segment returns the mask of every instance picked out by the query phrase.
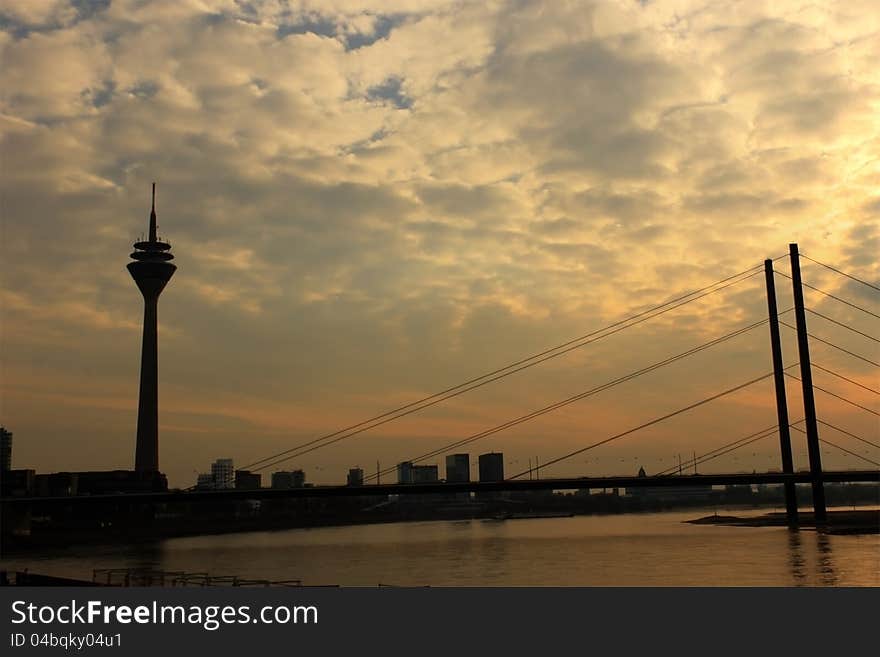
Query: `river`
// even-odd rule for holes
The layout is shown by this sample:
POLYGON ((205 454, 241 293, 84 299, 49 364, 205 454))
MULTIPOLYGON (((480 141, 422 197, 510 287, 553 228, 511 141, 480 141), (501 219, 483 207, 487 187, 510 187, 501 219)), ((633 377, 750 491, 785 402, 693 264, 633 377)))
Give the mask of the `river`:
POLYGON ((880 535, 829 535, 811 530, 793 532, 777 527, 735 527, 689 524, 682 522, 712 512, 691 510, 675 512, 556 518, 414 522, 215 535, 169 539, 133 545, 75 547, 49 550, 39 556, 9 555, 0 562, 8 570, 29 568, 32 572, 91 580, 93 569, 138 567, 274 580, 300 580, 307 585, 378 586, 772 586, 880 586, 880 535))

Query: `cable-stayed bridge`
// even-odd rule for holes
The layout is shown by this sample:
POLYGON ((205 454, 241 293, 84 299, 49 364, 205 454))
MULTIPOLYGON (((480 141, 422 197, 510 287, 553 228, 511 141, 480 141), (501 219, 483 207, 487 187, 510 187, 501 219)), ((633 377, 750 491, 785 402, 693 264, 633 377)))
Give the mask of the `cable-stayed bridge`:
MULTIPOLYGON (((872 353, 868 355, 807 330, 807 314, 877 344, 880 340, 869 329, 805 304, 803 288, 865 318, 880 319, 880 314, 838 292, 828 291, 801 280, 801 257, 876 294, 878 286, 841 269, 801 254, 793 243, 789 252, 580 336, 370 418, 304 442, 245 465, 242 469, 254 472, 265 471, 317 451, 333 447, 384 426, 585 347, 764 274, 767 293, 767 316, 670 356, 641 366, 596 386, 430 450, 399 460, 415 463, 439 457, 604 392, 702 352, 717 348, 740 336, 768 327, 772 368, 730 387, 712 392, 651 419, 621 430, 497 481, 409 484, 379 484, 395 472, 397 465, 366 475, 363 486, 314 486, 309 488, 205 491, 194 490, 124 495, 126 501, 157 503, 186 500, 194 502, 227 499, 258 499, 481 491, 723 485, 728 484, 784 484, 789 517, 795 520, 797 512, 794 487, 798 483, 811 483, 815 516, 820 521, 825 515, 823 482, 880 482, 880 450, 880 440, 876 435, 864 436, 827 418, 818 417, 814 396, 818 393, 863 413, 880 416, 872 407, 812 382, 813 367, 862 394, 880 395, 872 381, 862 382, 829 366, 811 362, 810 344, 831 348, 874 372, 880 364, 872 353), (770 379, 774 381, 777 423, 727 442, 668 469, 641 477, 549 477, 546 472, 556 465, 605 446, 770 379), (780 441, 780 471, 676 476, 675 471, 689 470, 773 436, 780 441), (821 444, 839 451, 867 465, 864 469, 822 471, 821 444), (810 471, 795 472, 792 460, 792 430, 807 437, 810 471), (789 415, 785 378, 800 383, 804 409, 794 421, 789 415), (783 361, 780 334, 783 327, 797 335, 798 355, 789 365, 783 361), (791 281, 793 305, 781 311, 777 307, 776 276, 791 281), (791 274, 775 269, 775 262, 789 259, 791 274)), ((58 503, 79 505, 105 501, 115 496, 96 495, 57 499, 58 503)), ((5 498, 4 504, 26 504, 37 500, 5 498)), ((41 498, 41 504, 51 503, 50 498, 41 498)))
MULTIPOLYGON (((807 480, 812 484, 818 516, 824 514, 821 481, 878 481, 879 453, 874 459, 840 443, 841 439, 880 450, 880 440, 865 437, 816 416, 814 390, 877 417, 875 410, 812 382, 812 366, 858 390, 880 395, 876 389, 825 366, 810 362, 810 340, 826 346, 873 368, 880 367, 875 360, 807 331, 806 312, 878 344, 880 340, 870 333, 804 304, 803 287, 849 309, 857 310, 866 317, 880 319, 879 315, 865 306, 801 281, 800 257, 878 293, 880 287, 833 266, 799 253, 797 245, 791 245, 789 253, 742 271, 596 330, 361 422, 302 443, 246 465, 243 470, 262 471, 310 453, 334 445, 558 357, 742 283, 764 273, 767 292, 768 318, 752 322, 677 354, 649 364, 580 393, 558 401, 466 437, 406 459, 414 463, 435 458, 600 393, 765 326, 770 328, 772 370, 642 423, 515 474, 492 487, 584 488, 584 478, 540 479, 521 484, 523 476, 540 477, 541 471, 574 457, 603 446, 770 378, 775 380, 778 423, 715 448, 680 465, 689 469, 772 436, 780 437, 782 473, 713 475, 715 483, 786 483, 789 513, 795 514, 793 485, 807 480), (874 469, 822 473, 819 443, 856 458, 874 469), (791 429, 807 435, 810 461, 810 475, 794 472, 791 453, 791 429), (793 421, 789 418, 784 376, 802 383, 805 416, 793 421), (798 335, 798 360, 786 366, 783 362, 779 333, 781 325, 798 335), (794 304, 781 312, 777 308, 775 276, 791 280, 794 304), (790 259, 791 275, 775 269, 773 262, 790 259), (819 425, 835 439, 818 436, 819 425), (800 376, 791 371, 798 367, 800 376)), ((592 487, 630 487, 664 485, 674 467, 645 478, 617 477, 589 480, 592 487)), ((367 476, 365 491, 376 492, 375 484, 394 472, 396 465, 367 476)), ((699 485, 706 482, 701 476, 674 477, 678 485, 699 485)), ((403 490, 427 492, 448 484, 425 485, 411 484, 403 490)), ((480 490, 477 481, 461 490, 480 490)), ((325 494, 356 494, 329 491, 325 494)))

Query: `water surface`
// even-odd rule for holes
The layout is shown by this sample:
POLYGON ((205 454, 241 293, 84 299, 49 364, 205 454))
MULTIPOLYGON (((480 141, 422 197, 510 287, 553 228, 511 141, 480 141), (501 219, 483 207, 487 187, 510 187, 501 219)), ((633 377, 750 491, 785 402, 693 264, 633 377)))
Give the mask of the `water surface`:
POLYGON ((406 586, 744 586, 880 586, 880 535, 839 536, 808 530, 794 532, 778 527, 732 527, 683 523, 711 512, 691 511, 678 512, 495 521, 477 520, 399 523, 244 533, 168 539, 146 544, 59 549, 31 558, 18 554, 2 560, 2 567, 91 580, 94 568, 144 567, 274 580, 298 579, 308 585, 375 586, 379 584, 406 586))

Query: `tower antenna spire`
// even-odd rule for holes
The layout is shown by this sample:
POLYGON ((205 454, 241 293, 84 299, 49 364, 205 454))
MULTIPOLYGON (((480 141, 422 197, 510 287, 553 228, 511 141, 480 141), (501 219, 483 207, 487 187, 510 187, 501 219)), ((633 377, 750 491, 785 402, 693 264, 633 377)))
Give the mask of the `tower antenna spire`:
POLYGON ((155 213, 155 197, 156 183, 152 182, 152 199, 149 229, 149 241, 154 242, 158 241, 157 238, 156 211, 155 213))

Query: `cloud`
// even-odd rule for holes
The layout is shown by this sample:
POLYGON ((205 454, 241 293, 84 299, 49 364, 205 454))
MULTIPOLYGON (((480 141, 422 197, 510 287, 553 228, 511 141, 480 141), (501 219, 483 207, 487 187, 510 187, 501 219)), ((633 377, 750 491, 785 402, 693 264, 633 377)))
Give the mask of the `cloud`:
MULTIPOLYGON (((47 450, 64 454, 63 438, 39 418, 38 398, 64 399, 73 426, 84 427, 88 400, 76 382, 85 374, 97 384, 94 408, 115 408, 113 432, 134 423, 134 405, 125 417, 125 400, 135 394, 141 302, 124 268, 131 244, 146 227, 149 182, 159 180, 159 229, 172 241, 179 270, 161 299, 161 373, 169 440, 182 440, 234 421, 250 440, 217 442, 215 454, 176 454, 171 480, 180 483, 227 447, 242 462, 287 446, 282 437, 328 431, 512 361, 784 252, 792 240, 813 256, 876 281, 878 163, 878 19, 870 1, 834 6, 664 0, 648 3, 465 2, 449 1, 122 0, 110 2, 10 2, 0 14, 0 125, 4 324, 4 421, 24 440, 15 461, 41 467, 47 450)), ((402 460, 400 435, 435 444, 449 434, 505 419, 763 316, 761 282, 756 279, 570 356, 385 433, 356 449, 402 460)), ((720 384, 767 368, 762 335, 752 343, 709 357, 688 376, 631 388, 647 412, 665 410, 720 384)), ((528 447, 513 433, 509 445, 552 455, 575 440, 570 429, 583 412, 597 428, 630 418, 631 398, 611 396, 535 427, 542 447, 528 447)), ((816 270, 817 282, 870 304, 862 292, 816 270)), ((671 429, 658 437, 657 455, 682 438, 671 429)), ((325 458, 341 473, 351 464, 344 450, 325 458)), ((102 445, 132 438, 93 427, 102 445)))

